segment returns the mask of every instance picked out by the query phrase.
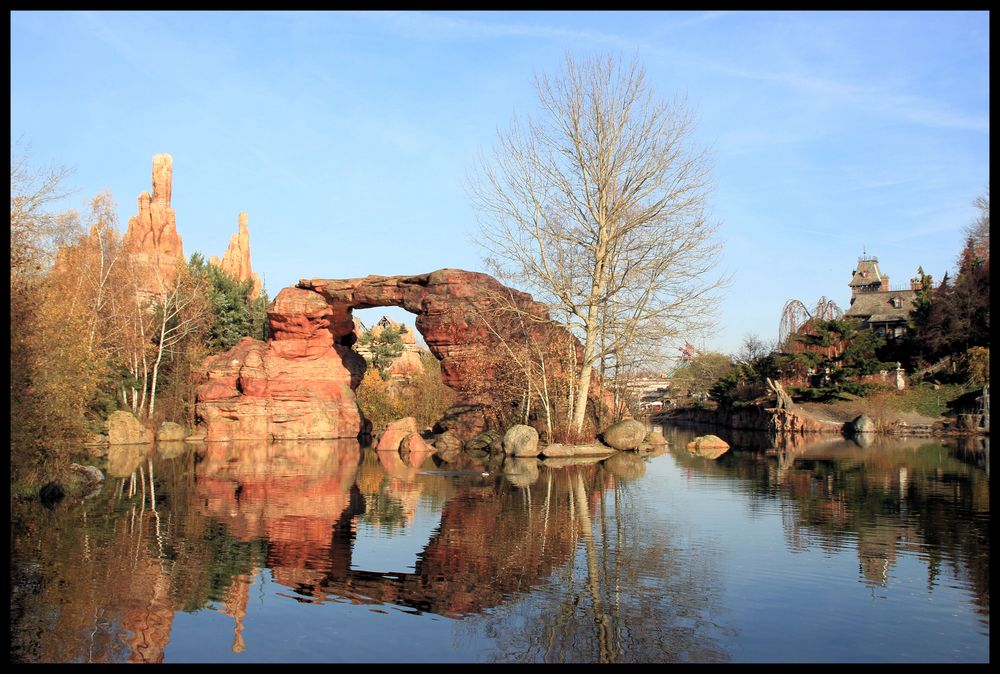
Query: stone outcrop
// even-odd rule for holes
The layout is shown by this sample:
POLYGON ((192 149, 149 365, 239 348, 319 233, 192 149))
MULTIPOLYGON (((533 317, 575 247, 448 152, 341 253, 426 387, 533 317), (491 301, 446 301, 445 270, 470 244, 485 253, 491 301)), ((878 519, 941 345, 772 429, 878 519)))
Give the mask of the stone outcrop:
POLYGON ((260 278, 251 268, 250 243, 248 227, 248 213, 240 212, 238 218, 238 232, 231 237, 228 247, 221 260, 215 256, 210 257, 209 263, 218 266, 230 276, 241 282, 251 280, 254 284, 249 298, 254 299, 260 296, 262 285, 260 278))
POLYGON ((772 413, 768 428, 773 433, 843 433, 844 424, 817 419, 801 408, 797 406, 790 409, 779 408, 767 410, 772 413))
MULTIPOLYGON (((366 332, 373 337, 379 336, 385 328, 392 328, 398 330, 403 349, 399 356, 393 359, 386 369, 387 374, 397 379, 407 380, 424 370, 421 356, 428 352, 417 345, 416 332, 412 327, 394 321, 384 315, 378 322, 369 329, 365 328, 357 318, 354 319, 354 331, 359 343, 366 332)), ((354 348, 367 360, 371 358, 371 349, 358 343, 354 348)))
MULTIPOLYGON (((496 339, 481 319, 502 303, 514 303, 521 312, 547 320, 546 306, 533 301, 530 295, 506 287, 488 275, 455 269, 445 269, 414 276, 381 276, 336 280, 323 279, 301 280, 296 287, 281 290, 267 310, 273 339, 266 344, 245 340, 228 352, 205 361, 203 381, 198 388, 196 411, 208 441, 238 438, 296 438, 355 437, 360 429, 360 418, 353 393, 366 369, 362 358, 349 348, 358 340, 352 310, 394 305, 416 314, 416 325, 431 352, 439 359, 444 383, 459 392, 458 413, 448 414, 434 429, 439 435, 434 444, 440 450, 440 434, 450 432, 461 445, 487 428, 478 397, 492 390, 491 372, 483 364, 483 354, 500 352, 496 339)), ((525 321, 538 344, 568 338, 566 331, 547 322, 525 321)), ((595 378, 591 395, 599 388, 595 378)))
POLYGON ((178 263, 184 260, 182 241, 177 231, 175 213, 171 206, 172 174, 172 157, 168 154, 158 154, 153 157, 152 182, 152 194, 143 191, 138 197, 138 214, 129 218, 128 226, 123 239, 123 245, 134 268, 139 293, 146 298, 160 293, 174 281, 178 263))
POLYGON ((584 444, 568 445, 557 443, 553 443, 542 448, 541 454, 548 458, 563 458, 593 456, 606 457, 607 455, 616 453, 616 450, 606 445, 594 444, 584 444))
POLYGON ((817 419, 797 404, 791 408, 773 408, 753 405, 737 409, 721 407, 714 409, 686 408, 673 410, 656 418, 672 422, 706 424, 722 426, 732 429, 763 431, 774 433, 831 433, 842 434, 844 424, 817 419))

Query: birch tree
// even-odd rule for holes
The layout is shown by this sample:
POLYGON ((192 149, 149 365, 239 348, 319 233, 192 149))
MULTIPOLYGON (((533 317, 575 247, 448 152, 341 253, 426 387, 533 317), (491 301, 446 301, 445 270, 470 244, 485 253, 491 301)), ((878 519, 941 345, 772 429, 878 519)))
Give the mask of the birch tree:
POLYGON ((153 330, 154 352, 150 376, 150 388, 148 416, 153 417, 155 410, 156 397, 160 371, 165 355, 172 356, 176 347, 186 339, 199 334, 203 329, 210 311, 200 279, 192 275, 182 261, 178 266, 178 273, 173 285, 165 289, 156 300, 153 306, 155 319, 153 330))
POLYGON ((508 131, 500 131, 493 156, 482 158, 471 180, 470 194, 479 211, 480 243, 487 251, 490 271, 504 280, 526 290, 567 318, 566 325, 580 337, 583 347, 575 389, 572 427, 579 433, 583 428, 593 369, 605 355, 625 352, 651 321, 659 321, 665 341, 711 325, 711 309, 723 280, 710 277, 721 245, 713 239, 717 228, 705 215, 710 189, 708 156, 693 146, 693 120, 684 102, 669 104, 654 98, 639 63, 606 56, 580 63, 570 55, 558 76, 537 75, 534 81, 540 107, 537 116, 513 120, 508 131))

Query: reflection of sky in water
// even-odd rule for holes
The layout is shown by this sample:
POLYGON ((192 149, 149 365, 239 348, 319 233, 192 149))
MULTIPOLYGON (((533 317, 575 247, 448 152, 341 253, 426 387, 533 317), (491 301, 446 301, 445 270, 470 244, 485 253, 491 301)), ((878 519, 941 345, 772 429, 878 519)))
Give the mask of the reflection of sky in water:
POLYGON ((433 533, 440 523, 440 508, 435 508, 422 499, 416 507, 413 519, 404 526, 388 527, 375 525, 356 519, 356 537, 353 543, 350 569, 384 573, 389 572, 414 572, 418 554, 426 547, 433 533))

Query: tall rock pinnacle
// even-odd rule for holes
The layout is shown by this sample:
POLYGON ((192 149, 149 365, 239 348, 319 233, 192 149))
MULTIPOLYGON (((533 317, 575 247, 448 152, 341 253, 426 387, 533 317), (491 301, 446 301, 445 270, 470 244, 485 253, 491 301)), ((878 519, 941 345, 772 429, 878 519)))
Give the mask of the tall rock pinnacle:
POLYGON ((222 270, 239 281, 253 280, 253 288, 250 295, 251 300, 256 298, 261 294, 262 284, 258 275, 252 271, 250 253, 249 233, 247 224, 248 216, 246 212, 240 212, 238 218, 238 231, 231 238, 227 249, 221 261, 213 255, 209 262, 220 266, 222 270))
POLYGON ((140 292, 149 295, 160 294, 172 283, 176 274, 176 265, 184 259, 182 240, 176 229, 176 216, 170 205, 172 185, 172 157, 168 154, 158 154, 153 157, 152 182, 152 196, 147 192, 142 192, 138 199, 138 214, 129 218, 127 231, 124 236, 124 244, 135 267, 136 278, 140 292))

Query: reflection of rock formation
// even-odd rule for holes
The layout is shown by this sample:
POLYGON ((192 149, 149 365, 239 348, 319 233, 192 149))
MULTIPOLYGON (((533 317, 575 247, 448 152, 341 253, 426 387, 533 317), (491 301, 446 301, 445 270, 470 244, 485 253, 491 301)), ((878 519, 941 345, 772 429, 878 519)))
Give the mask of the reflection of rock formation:
MULTIPOLYGON (((533 486, 523 489, 501 489, 494 484, 463 487, 443 508, 439 527, 418 558, 413 572, 378 573, 361 570, 333 572, 313 587, 298 589, 320 599, 332 595, 364 603, 389 603, 454 617, 480 612, 503 602, 512 595, 544 582, 554 568, 564 563, 571 553, 576 535, 569 504, 576 474, 585 474, 591 483, 598 467, 591 466, 549 472, 533 486)), ((585 507, 591 513, 597 505, 592 497, 585 507)))
POLYGON ((276 581, 290 587, 311 584, 334 568, 348 569, 350 564, 351 518, 363 510, 360 495, 354 483, 360 456, 360 446, 353 440, 269 444, 248 442, 207 445, 197 469, 198 476, 197 491, 203 512, 225 524, 230 533, 241 540, 264 539, 268 541, 267 565, 271 568, 276 581))
POLYGON ((227 589, 223 598, 223 606, 222 613, 234 618, 234 637, 231 647, 232 652, 241 654, 245 649, 245 642, 243 638, 243 620, 246 614, 249 598, 249 589, 255 575, 255 571, 249 574, 240 574, 233 578, 233 582, 227 589))
POLYGON ((144 557, 140 565, 133 568, 124 580, 135 589, 131 594, 138 606, 133 605, 123 610, 122 619, 123 626, 131 635, 127 642, 130 649, 129 662, 162 663, 164 655, 164 650, 169 642, 174 614, 173 599, 169 596, 170 578, 164 571, 160 560, 144 557))

